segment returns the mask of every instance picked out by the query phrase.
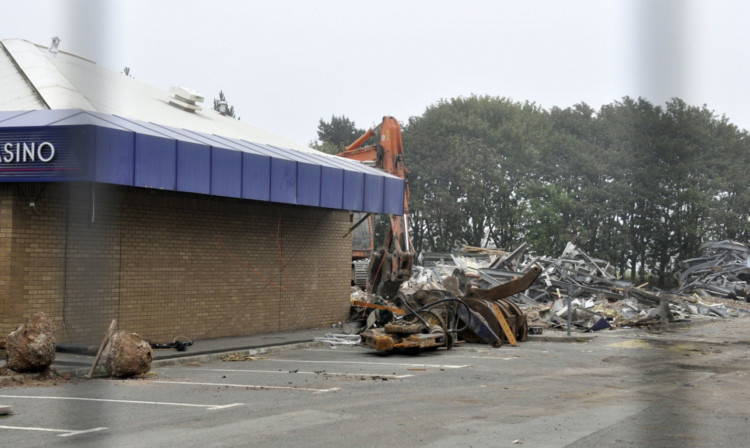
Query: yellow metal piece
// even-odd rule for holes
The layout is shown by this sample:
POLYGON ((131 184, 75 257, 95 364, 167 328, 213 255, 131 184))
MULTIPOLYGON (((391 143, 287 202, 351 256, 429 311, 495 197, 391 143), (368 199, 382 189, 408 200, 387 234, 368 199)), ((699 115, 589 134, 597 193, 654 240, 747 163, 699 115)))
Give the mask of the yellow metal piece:
POLYGON ((506 320, 499 306, 492 304, 491 308, 499 323, 503 331, 511 346, 517 347, 518 345, 517 341, 506 320))

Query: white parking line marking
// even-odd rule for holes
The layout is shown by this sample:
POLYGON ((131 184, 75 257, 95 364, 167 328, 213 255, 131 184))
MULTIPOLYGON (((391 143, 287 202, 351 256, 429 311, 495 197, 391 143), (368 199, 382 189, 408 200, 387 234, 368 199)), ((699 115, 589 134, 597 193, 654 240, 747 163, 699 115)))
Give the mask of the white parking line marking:
POLYGON ((243 405, 243 403, 235 403, 228 405, 211 405, 199 404, 181 403, 165 402, 147 401, 125 400, 103 399, 72 397, 37 396, 0 395, 0 398, 42 399, 53 400, 91 401, 96 402, 124 403, 125 404, 143 404, 186 407, 196 407, 205 408, 209 410, 223 409, 224 408, 243 405))
POLYGON ((179 370, 205 371, 210 372, 228 372, 251 373, 262 373, 283 374, 287 375, 291 373, 297 374, 318 375, 352 377, 362 377, 394 379, 402 379, 414 376, 410 374, 397 375, 364 373, 344 373, 320 371, 297 371, 293 372, 282 370, 266 370, 244 369, 218 369, 196 368, 182 368, 179 370))
POLYGON ((243 403, 233 403, 233 404, 214 406, 206 409, 211 410, 219 410, 243 405, 243 403))
POLYGON ((286 362, 307 363, 330 364, 344 364, 390 366, 404 366, 408 367, 431 368, 454 369, 470 367, 470 365, 449 365, 427 364, 392 363, 384 362, 373 362, 351 361, 305 360, 279 359, 262 359, 266 362, 286 362))
POLYGON ((104 427, 100 427, 98 428, 94 428, 87 430, 75 431, 65 434, 61 434, 58 436, 63 437, 67 437, 82 434, 105 430, 108 428, 104 427))
POLYGON ((517 359, 517 357, 504 357, 484 356, 473 356, 470 358, 475 359, 489 359, 506 360, 510 360, 517 359))
POLYGON ((257 385, 235 384, 218 383, 196 382, 165 381, 164 381, 154 381, 157 383, 167 384, 190 385, 218 386, 233 387, 257 390, 272 389, 283 389, 314 392, 320 393, 337 391, 341 388, 318 389, 312 388, 306 388, 291 386, 279 386, 257 385))
POLYGON ((67 437, 81 434, 94 432, 109 429, 105 427, 94 428, 86 430, 74 430, 56 429, 48 428, 28 427, 6 426, 0 426, 0 429, 23 430, 31 431, 50 432, 59 432, 63 434, 58 434, 59 437, 67 437))

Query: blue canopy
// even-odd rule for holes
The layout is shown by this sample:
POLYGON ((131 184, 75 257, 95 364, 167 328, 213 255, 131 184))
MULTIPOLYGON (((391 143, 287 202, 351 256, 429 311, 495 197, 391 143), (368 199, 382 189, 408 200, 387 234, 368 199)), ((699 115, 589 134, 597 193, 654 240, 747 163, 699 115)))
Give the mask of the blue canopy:
POLYGON ((311 151, 307 152, 166 126, 105 114, 77 109, 0 112, 0 182, 47 182, 86 181, 317 207, 387 214, 404 214, 404 180, 360 163, 311 151))

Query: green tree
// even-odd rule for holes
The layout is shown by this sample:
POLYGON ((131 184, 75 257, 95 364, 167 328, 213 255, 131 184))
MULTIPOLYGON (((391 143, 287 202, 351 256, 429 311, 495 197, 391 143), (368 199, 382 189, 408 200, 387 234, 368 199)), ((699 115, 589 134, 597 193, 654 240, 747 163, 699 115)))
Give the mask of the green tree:
POLYGON ((216 111, 221 112, 222 103, 226 108, 224 115, 235 118, 235 111, 234 106, 229 105, 226 100, 224 92, 220 89, 219 98, 213 100, 213 109, 216 111))
POLYGON ((442 101, 428 108, 422 116, 412 118, 404 133, 404 152, 409 162, 412 204, 411 209, 418 212, 412 221, 412 234, 424 236, 423 246, 425 250, 452 250, 464 244, 475 245, 492 245, 508 248, 515 244, 520 232, 524 193, 528 173, 532 171, 536 158, 539 135, 545 132, 546 122, 543 111, 533 104, 516 102, 503 98, 484 96, 473 96, 442 101))
MULTIPOLYGON (((676 98, 661 107, 641 98, 624 97, 595 111, 584 102, 565 109, 556 108, 546 111, 534 105, 486 95, 443 100, 427 108, 421 116, 411 118, 403 131, 406 165, 411 171, 410 232, 417 251, 450 251, 467 244, 512 249, 525 240, 536 253, 555 256, 570 240, 593 256, 613 262, 621 275, 631 272, 633 282, 656 278, 659 286, 668 286, 678 269, 678 260, 695 257, 706 240, 734 239, 746 242, 750 237, 750 179, 745 172, 750 163, 750 136, 707 108, 691 106, 676 98)), ((359 130, 337 140, 338 130, 355 127, 342 116, 328 123, 321 121, 318 136, 338 150, 359 136, 359 130)))
POLYGON ((330 121, 319 120, 317 133, 318 139, 310 144, 312 148, 331 154, 336 154, 344 150, 344 148, 352 143, 366 131, 356 127, 355 123, 343 115, 339 117, 332 114, 330 121))

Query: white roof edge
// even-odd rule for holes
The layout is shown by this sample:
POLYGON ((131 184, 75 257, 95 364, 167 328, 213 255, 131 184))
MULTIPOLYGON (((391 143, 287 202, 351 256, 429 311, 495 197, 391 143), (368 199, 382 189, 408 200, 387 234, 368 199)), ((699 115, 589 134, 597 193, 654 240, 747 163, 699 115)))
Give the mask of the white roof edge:
POLYGON ((2 41, 8 52, 50 109, 75 109, 96 110, 55 67, 47 58, 56 56, 52 53, 46 54, 33 43, 19 39, 10 39, 2 41))

